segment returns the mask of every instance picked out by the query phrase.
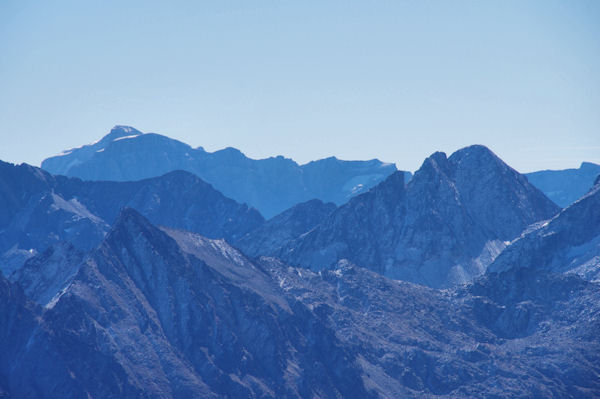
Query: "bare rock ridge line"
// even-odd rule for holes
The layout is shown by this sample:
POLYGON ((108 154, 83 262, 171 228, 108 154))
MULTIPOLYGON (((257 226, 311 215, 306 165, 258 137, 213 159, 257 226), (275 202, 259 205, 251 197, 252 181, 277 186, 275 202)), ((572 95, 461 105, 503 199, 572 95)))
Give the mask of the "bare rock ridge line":
POLYGON ((586 280, 600 282, 600 177, 598 177, 594 186, 589 192, 570 206, 566 208, 550 220, 532 227, 512 243, 495 261, 490 267, 490 272, 499 272, 509 269, 518 263, 521 267, 554 272, 578 274, 586 280))
POLYGON ((100 243, 123 206, 134 207, 157 224, 199 232, 209 237, 224 238, 233 241, 262 224, 264 220, 258 211, 224 196, 210 185, 189 172, 175 171, 160 177, 133 182, 96 182, 51 175, 41 169, 25 165, 16 165, 0 162, 0 256, 2 260, 1 271, 8 276, 27 259, 62 241, 66 241, 82 251, 88 251, 100 243))
POLYGON ((401 172, 397 172, 368 192, 351 199, 348 203, 340 207, 311 231, 284 245, 275 254, 292 264, 315 269, 326 268, 343 258, 390 277, 436 287, 442 287, 466 282, 481 274, 507 244, 519 235, 528 225, 553 217, 560 209, 517 172, 503 162, 486 147, 474 145, 458 151, 448 158, 444 153, 435 153, 426 160, 407 185, 401 172))
MULTIPOLYGON (((327 268, 344 258, 390 277, 437 287, 450 286, 470 281, 473 277, 481 275, 502 249, 530 224, 552 217, 559 209, 521 175, 506 165, 484 146, 471 146, 458 151, 449 158, 438 152, 427 159, 408 184, 404 172, 396 172, 366 193, 356 196, 341 207, 315 200, 300 204, 265 222, 258 212, 225 197, 199 178, 187 172, 175 171, 160 177, 133 182, 95 182, 50 175, 41 170, 27 166, 2 165, 8 182, 20 175, 27 184, 13 184, 5 189, 7 201, 18 191, 22 199, 9 204, 5 216, 7 228, 0 235, 6 237, 0 251, 5 260, 4 273, 9 275, 33 254, 61 241, 71 241, 78 249, 89 250, 99 243, 122 206, 134 207, 158 224, 197 232, 213 238, 224 238, 252 256, 265 255, 278 256, 292 264, 315 269, 327 268)), ((133 135, 126 140, 132 140, 140 135, 133 135)))

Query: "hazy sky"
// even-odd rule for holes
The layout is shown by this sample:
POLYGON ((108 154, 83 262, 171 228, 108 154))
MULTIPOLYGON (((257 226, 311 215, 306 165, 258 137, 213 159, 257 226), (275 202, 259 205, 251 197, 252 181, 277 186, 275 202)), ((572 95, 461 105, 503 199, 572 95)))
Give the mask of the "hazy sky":
POLYGON ((538 169, 576 167, 584 160, 600 163, 600 1, 338 1, 216 1, 212 2, 142 1, 49 1, 1 0, 0 5, 0 160, 38 164, 42 159, 68 148, 97 140, 117 124, 128 124, 146 132, 157 132, 212 151, 231 145, 254 158, 281 154, 301 162, 333 155, 346 159, 376 158, 397 164, 400 169, 417 169, 425 157, 437 150, 450 152, 472 143, 484 144, 522 173, 538 169))

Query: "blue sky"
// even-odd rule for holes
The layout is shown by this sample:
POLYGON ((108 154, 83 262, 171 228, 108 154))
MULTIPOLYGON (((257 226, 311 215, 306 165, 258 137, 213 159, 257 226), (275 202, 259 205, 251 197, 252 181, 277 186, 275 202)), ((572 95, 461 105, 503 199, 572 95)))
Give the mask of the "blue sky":
POLYGON ((117 124, 127 124, 147 132, 157 132, 212 151, 231 145, 256 158, 280 154, 302 162, 334 155, 344 159, 378 158, 411 170, 418 168, 424 158, 436 150, 450 152, 474 142, 488 146, 518 171, 526 172, 539 169, 577 167, 581 161, 600 161, 600 1, 301 1, 217 1, 213 2, 91 1, 52 1, 2 0, 0 4, 0 160, 38 164, 42 159, 71 147, 95 141, 117 124))

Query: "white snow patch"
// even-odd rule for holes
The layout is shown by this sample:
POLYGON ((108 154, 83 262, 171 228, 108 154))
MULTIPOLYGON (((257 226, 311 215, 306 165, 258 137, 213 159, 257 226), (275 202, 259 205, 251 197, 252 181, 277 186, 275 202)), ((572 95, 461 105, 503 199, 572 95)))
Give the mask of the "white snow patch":
POLYGON ((61 209, 82 218, 88 219, 96 223, 102 223, 103 221, 97 216, 93 214, 82 204, 78 202, 77 198, 74 198, 68 201, 53 192, 51 193, 53 201, 52 209, 57 210, 61 209))
POLYGON ((55 157, 59 157, 68 155, 72 153, 74 151, 72 150, 68 150, 64 151, 56 155, 55 156, 55 157))
POLYGON ((52 309, 63 295, 64 295, 70 285, 70 283, 68 286, 64 288, 53 297, 45 306, 46 309, 52 309))
POLYGON ((120 137, 113 140, 114 142, 122 140, 134 138, 139 136, 139 134, 134 134, 136 135, 132 135, 120 137))
POLYGON ((357 184, 359 185, 354 186, 351 191, 353 195, 354 194, 358 192, 361 192, 363 190, 364 186, 363 184, 357 184))

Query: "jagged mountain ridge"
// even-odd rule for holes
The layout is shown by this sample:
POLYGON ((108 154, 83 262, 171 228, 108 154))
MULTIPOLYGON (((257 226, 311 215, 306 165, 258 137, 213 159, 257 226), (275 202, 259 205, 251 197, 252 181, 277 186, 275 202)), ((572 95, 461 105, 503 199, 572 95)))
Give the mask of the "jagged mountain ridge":
MULTIPOLYGON (((171 236, 153 226, 134 210, 124 210, 104 242, 84 263, 67 289, 44 312, 44 322, 53 333, 51 338, 68 345, 58 349, 78 386, 84 390, 105 397, 141 396, 158 397, 307 397, 315 395, 329 397, 370 397, 361 383, 355 367, 346 363, 351 355, 339 343, 332 332, 304 306, 280 295, 278 285, 223 241, 209 240, 199 236, 170 231, 171 236)), ((62 397, 72 389, 68 373, 57 386, 43 386, 47 397, 62 397)), ((17 395, 27 388, 10 382, 37 377, 30 375, 10 377, 8 387, 17 395)), ((34 346, 25 351, 40 350, 34 346)))
POLYGON ((22 267, 17 268, 8 278, 11 281, 18 283, 29 299, 39 304, 44 305, 48 304, 60 291, 67 287, 75 276, 86 254, 85 252, 75 247, 69 242, 62 241, 52 245, 43 252, 26 260, 22 267))
POLYGON ((401 171, 397 172, 368 192, 353 198, 312 230, 282 247, 277 255, 289 263, 315 269, 327 267, 344 258, 389 277, 439 287, 465 282, 482 273, 509 241, 516 237, 530 224, 554 216, 560 209, 528 182, 524 177, 504 163, 488 149, 482 146, 470 146, 456 152, 448 159, 444 153, 436 153, 427 159, 407 185, 401 171))
POLYGON ((548 196, 554 202, 561 207, 567 207, 585 194, 592 187, 595 180, 600 173, 600 165, 589 162, 583 162, 578 169, 552 170, 545 170, 525 174, 529 181, 548 196))
POLYGON ((42 168, 53 174, 58 174, 90 180, 130 181, 159 176, 174 170, 185 170, 195 174, 212 185, 226 196, 242 203, 246 203, 258 209, 265 217, 270 218, 299 203, 314 199, 341 204, 353 196, 366 191, 397 170, 393 164, 385 164, 377 160, 361 161, 343 161, 332 157, 299 165, 292 160, 281 156, 257 160, 248 158, 237 149, 229 148, 211 153, 201 148, 193 148, 186 144, 164 136, 152 133, 144 134, 128 126, 115 126, 110 133, 97 143, 70 150, 42 161, 42 168))
POLYGON ((17 321, 0 324, 1 349, 10 348, 0 360, 0 387, 14 397, 97 397, 315 397, 491 397, 496 396, 595 397, 600 391, 600 384, 596 378, 600 365, 600 288, 575 276, 549 275, 518 268, 491 275, 459 290, 441 291, 389 279, 345 262, 320 273, 288 266, 273 258, 261 258, 253 262, 221 240, 210 240, 189 232, 156 228, 134 210, 124 210, 102 245, 88 258, 64 293, 46 310, 29 303, 20 290, 0 276, 0 318, 17 321))
POLYGON ((43 170, 27 165, 16 165, 0 162, 0 252, 4 260, 1 269, 8 276, 28 258, 61 241, 71 242, 76 248, 86 251, 100 243, 122 207, 129 206, 137 209, 158 224, 195 231, 214 238, 226 238, 232 241, 263 223, 264 219, 258 211, 227 198, 197 177, 185 171, 176 171, 160 177, 134 182, 86 182, 76 178, 67 178, 63 176, 53 176, 43 170))
POLYGON ((297 205, 268 220, 261 226, 249 232, 239 239, 233 242, 236 247, 240 249, 246 254, 253 257, 260 255, 275 255, 283 245, 292 240, 311 230, 334 212, 336 208, 335 204, 331 203, 324 203, 318 199, 314 199, 297 205))
POLYGON ((551 220, 535 226, 513 242, 490 266, 490 271, 502 271, 510 268, 517 263, 523 267, 562 273, 566 272, 575 273, 590 281, 600 281, 600 176, 588 193, 568 207, 563 210, 551 220))

